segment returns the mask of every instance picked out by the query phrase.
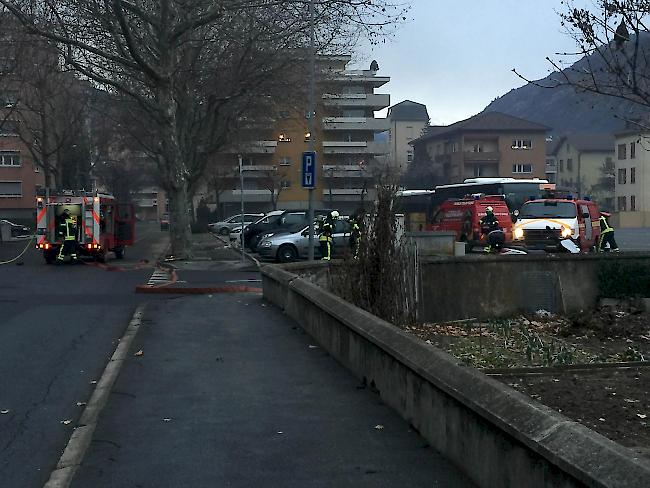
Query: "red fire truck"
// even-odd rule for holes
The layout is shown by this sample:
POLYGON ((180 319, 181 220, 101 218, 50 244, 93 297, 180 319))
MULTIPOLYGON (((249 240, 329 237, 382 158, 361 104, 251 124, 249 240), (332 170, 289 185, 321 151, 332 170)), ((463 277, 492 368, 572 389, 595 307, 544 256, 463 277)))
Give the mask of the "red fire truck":
POLYGON ((117 203, 112 195, 96 192, 66 190, 56 191, 45 189, 37 191, 36 204, 37 217, 36 221, 37 249, 42 250, 45 261, 49 264, 54 262, 65 238, 61 232, 64 210, 77 219, 76 255, 92 257, 100 262, 105 261, 108 252, 113 251, 117 259, 122 259, 125 254, 125 247, 133 245, 135 234, 135 219, 133 205, 117 203))

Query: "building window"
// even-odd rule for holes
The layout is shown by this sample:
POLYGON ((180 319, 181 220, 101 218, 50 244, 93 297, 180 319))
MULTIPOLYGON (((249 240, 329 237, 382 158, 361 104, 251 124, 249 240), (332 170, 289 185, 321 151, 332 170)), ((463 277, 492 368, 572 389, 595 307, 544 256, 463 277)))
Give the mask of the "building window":
POLYGON ((452 153, 454 153, 458 152, 458 142, 453 142, 452 145, 452 153))
POLYGON ((613 171, 615 167, 615 166, 611 157, 607 157, 605 161, 605 170, 609 171, 613 171))
POLYGON ((14 107, 16 103, 18 98, 18 93, 12 90, 8 90, 0 94, 0 101, 4 106, 5 108, 9 108, 14 107))
POLYGON ((573 169, 573 162, 572 158, 568 158, 566 162, 566 167, 567 171, 572 171, 573 169))
POLYGON ((513 164, 512 167, 512 172, 515 173, 532 173, 532 164, 526 164, 513 164))
POLYGON ((623 168, 618 170, 618 184, 626 184, 627 182, 627 172, 625 168, 623 168))
POLYGON ((22 182, 18 181, 0 181, 0 198, 5 197, 22 197, 22 182))
POLYGON ((630 211, 636 211, 636 204, 635 197, 636 196, 632 195, 630 197, 630 211))
POLYGON ((279 163, 280 166, 290 166, 291 164, 291 158, 287 156, 286 156, 282 158, 279 163))
POLYGON ((18 122, 14 120, 5 120, 0 123, 0 136, 18 136, 18 122))
POLYGON ((21 165, 20 157, 20 153, 16 151, 0 151, 0 165, 5 167, 9 166, 13 167, 17 167, 21 165))
POLYGON ((291 181, 289 180, 281 180, 280 185, 282 189, 286 189, 291 187, 291 181))
POLYGON ((40 173, 41 171, 40 166, 36 165, 32 166, 34 167, 34 172, 36 173, 40 173))
POLYGON ((522 149, 526 150, 532 148, 532 141, 530 140, 514 140, 513 139, 511 148, 514 149, 518 149, 516 150, 522 149))
POLYGON ((619 144, 618 147, 618 159, 621 160, 625 160, 626 158, 626 147, 628 147, 624 144, 619 144))
POLYGON ((477 153, 483 152, 483 149, 481 144, 475 144, 474 143, 472 152, 477 153))
POLYGON ((626 197, 624 196, 619 196, 618 199, 618 211, 625 211, 627 210, 626 201, 626 197))
POLYGON ((636 169, 637 168, 633 167, 631 168, 630 169, 630 183, 633 184, 636 182, 636 169))
POLYGON ((635 150, 636 146, 635 142, 631 142, 630 145, 630 159, 635 159, 635 155, 636 151, 635 150))
POLYGON ((413 161, 413 154, 412 152, 408 152, 407 155, 407 162, 409 162, 409 163, 413 161))
POLYGON ((564 171, 564 160, 560 159, 562 160, 559 160, 559 171, 562 172, 564 171))

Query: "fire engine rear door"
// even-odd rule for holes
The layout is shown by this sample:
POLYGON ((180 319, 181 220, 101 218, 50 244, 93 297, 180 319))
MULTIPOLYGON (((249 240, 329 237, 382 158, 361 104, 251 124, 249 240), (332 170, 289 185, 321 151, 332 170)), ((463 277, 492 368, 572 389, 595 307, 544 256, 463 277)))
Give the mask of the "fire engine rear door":
POLYGON ((133 245, 135 236, 135 221, 134 208, 132 204, 119 204, 115 206, 116 211, 115 214, 115 230, 116 246, 129 246, 133 245))

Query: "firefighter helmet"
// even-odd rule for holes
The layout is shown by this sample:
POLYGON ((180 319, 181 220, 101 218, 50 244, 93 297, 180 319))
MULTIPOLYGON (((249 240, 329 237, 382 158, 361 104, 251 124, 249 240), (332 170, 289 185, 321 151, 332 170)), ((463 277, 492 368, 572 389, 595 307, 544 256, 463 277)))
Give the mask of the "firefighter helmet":
POLYGON ((493 208, 492 206, 488 206, 486 209, 487 214, 488 213, 492 213, 493 212, 493 208))
POLYGON ((330 213, 331 218, 334 219, 338 219, 339 215, 340 215, 338 211, 334 210, 330 213))

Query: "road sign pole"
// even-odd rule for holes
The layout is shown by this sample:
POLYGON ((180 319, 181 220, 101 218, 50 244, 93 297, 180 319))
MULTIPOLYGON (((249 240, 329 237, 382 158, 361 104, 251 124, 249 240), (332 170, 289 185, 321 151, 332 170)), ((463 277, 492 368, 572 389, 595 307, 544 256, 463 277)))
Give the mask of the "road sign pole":
MULTIPOLYGON (((309 91, 308 123, 309 137, 309 151, 313 154, 315 150, 314 144, 315 134, 315 55, 316 57, 315 49, 314 0, 310 0, 309 8, 310 28, 310 68, 309 91)), ((308 252, 308 261, 314 260, 314 184, 308 189, 308 211, 309 229, 308 252)))

